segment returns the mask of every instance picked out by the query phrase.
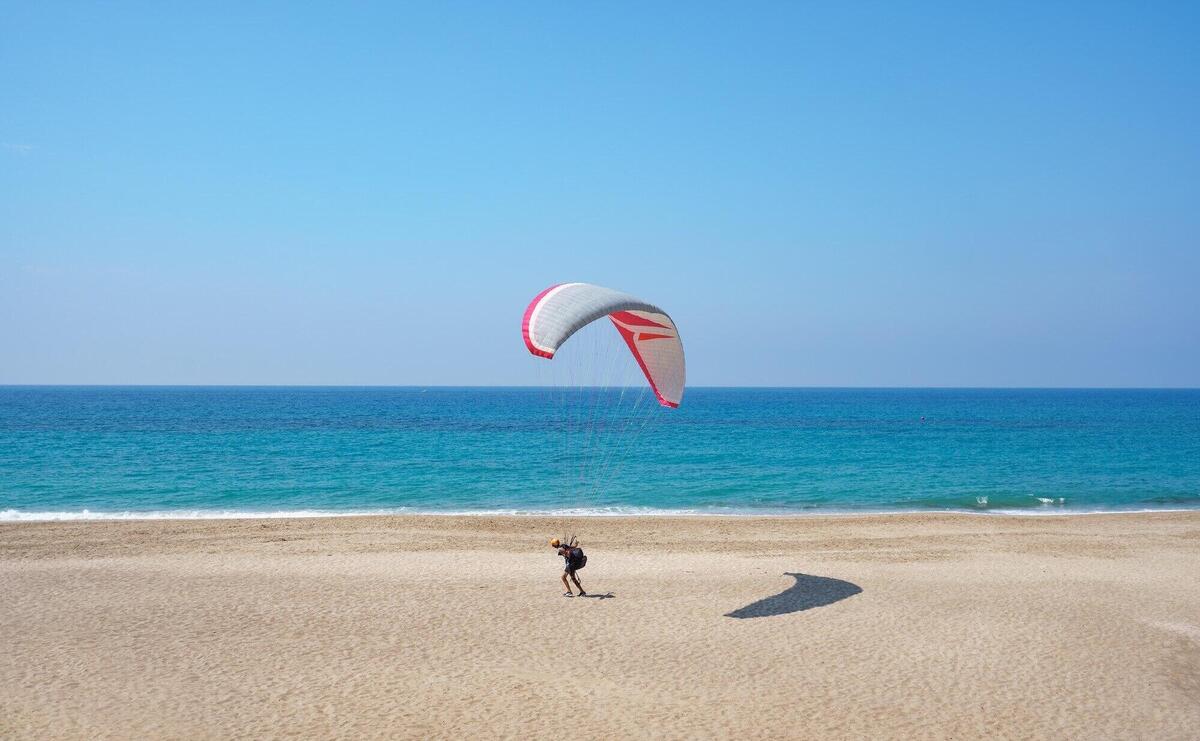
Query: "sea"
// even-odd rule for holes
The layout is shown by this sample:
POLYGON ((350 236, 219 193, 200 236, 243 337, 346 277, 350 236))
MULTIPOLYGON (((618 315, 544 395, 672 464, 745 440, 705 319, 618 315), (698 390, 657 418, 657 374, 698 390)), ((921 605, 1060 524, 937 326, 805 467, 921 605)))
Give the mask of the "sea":
POLYGON ((571 402, 555 389, 515 387, 71 387, 0 386, 0 521, 73 519, 259 517, 398 513, 628 515, 659 513, 736 515, 940 511, 1037 515, 1200 508, 1200 390, 690 388, 676 411, 645 403, 632 414, 595 412, 627 389, 597 391, 571 402))

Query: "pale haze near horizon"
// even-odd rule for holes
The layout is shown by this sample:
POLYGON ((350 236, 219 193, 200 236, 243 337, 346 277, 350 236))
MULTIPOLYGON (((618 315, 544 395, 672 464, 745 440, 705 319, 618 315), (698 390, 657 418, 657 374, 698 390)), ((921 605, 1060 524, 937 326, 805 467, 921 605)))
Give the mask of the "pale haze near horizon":
POLYGON ((87 8, 41 3, 7 7, 0 54, 6 113, 0 120, 0 383, 518 385, 538 382, 519 334, 520 315, 531 296, 552 283, 581 280, 631 291, 665 307, 681 326, 692 385, 869 386, 1200 386, 1200 62, 1195 49, 1200 13, 1190 4, 1127 5, 846 7, 592 4, 375 6, 316 10, 286 4, 183 11, 155 4, 87 8))

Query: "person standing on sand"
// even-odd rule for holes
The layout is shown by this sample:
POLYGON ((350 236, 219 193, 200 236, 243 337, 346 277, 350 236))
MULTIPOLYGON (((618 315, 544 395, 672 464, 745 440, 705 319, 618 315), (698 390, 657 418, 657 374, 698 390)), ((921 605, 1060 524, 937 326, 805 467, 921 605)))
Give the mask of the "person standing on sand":
POLYGON ((561 578, 566 590, 563 596, 574 597, 568 579, 568 575, 578 589, 580 596, 587 596, 576 575, 577 570, 586 566, 586 557, 581 549, 573 539, 571 544, 565 544, 557 538, 553 538, 550 542, 550 546, 557 549, 558 555, 563 557, 565 562, 564 571, 561 578))

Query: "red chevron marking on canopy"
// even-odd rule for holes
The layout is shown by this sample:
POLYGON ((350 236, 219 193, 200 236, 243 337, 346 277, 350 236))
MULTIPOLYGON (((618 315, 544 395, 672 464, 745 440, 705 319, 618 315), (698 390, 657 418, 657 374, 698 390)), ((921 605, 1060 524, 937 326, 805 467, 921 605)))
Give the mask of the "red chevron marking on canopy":
POLYGON ((627 311, 613 312, 610 316, 619 321, 625 324, 635 326, 657 327, 663 329, 670 329, 667 325, 661 324, 637 315, 627 311))

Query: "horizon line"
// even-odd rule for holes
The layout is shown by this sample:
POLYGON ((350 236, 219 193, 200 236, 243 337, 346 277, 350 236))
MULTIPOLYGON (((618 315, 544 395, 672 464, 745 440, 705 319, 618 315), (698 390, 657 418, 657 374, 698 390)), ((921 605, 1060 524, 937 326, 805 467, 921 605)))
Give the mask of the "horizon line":
MULTIPOLYGON (((290 384, 222 383, 0 383, 0 389, 19 388, 118 388, 271 389, 275 388, 318 389, 513 389, 559 388, 553 384, 290 384)), ((930 385, 714 385, 687 386, 688 390, 722 389, 739 390, 755 389, 760 390, 1061 390, 1198 391, 1200 386, 1077 386, 1057 385, 1035 386, 930 385)), ((583 388, 619 388, 619 385, 601 386, 578 384, 583 388)))

